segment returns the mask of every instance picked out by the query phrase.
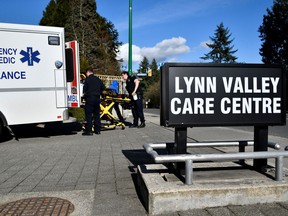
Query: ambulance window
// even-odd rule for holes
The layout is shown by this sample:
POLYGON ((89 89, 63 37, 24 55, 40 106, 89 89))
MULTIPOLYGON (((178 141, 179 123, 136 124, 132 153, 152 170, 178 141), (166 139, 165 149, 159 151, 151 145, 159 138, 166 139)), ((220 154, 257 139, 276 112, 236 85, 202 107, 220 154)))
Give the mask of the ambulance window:
POLYGON ((67 48, 65 49, 66 61, 66 76, 67 82, 72 82, 74 79, 74 67, 73 54, 73 50, 71 48, 67 48))
POLYGON ((51 45, 55 45, 59 46, 60 44, 60 37, 58 36, 48 36, 48 44, 51 45))

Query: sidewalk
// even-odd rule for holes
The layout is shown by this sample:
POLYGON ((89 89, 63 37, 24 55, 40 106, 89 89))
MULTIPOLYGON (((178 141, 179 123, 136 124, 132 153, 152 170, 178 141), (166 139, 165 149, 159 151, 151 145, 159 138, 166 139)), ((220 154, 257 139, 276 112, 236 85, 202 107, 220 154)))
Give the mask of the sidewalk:
MULTIPOLYGON (((159 115, 146 113, 146 127, 141 129, 131 128, 102 131, 101 135, 95 135, 91 137, 82 137, 79 126, 72 124, 68 126, 58 125, 45 128, 24 128, 18 127, 19 141, 11 140, 0 143, 0 205, 21 199, 33 197, 58 197, 70 201, 75 207, 71 215, 83 216, 130 215, 148 215, 139 196, 136 185, 137 165, 152 163, 142 146, 146 143, 169 142, 174 141, 174 130, 170 128, 159 127, 159 115)), ((288 202, 286 203, 279 203, 243 206, 231 206, 173 213, 170 215, 195 215, 199 216, 210 215, 247 215, 251 216, 262 215, 288 215, 288 202)), ((216 128, 195 128, 188 130, 188 142, 211 140, 251 139, 252 133, 221 127, 216 128)), ((272 137, 273 140, 281 141, 284 145, 288 145, 288 140, 277 137, 272 137)))

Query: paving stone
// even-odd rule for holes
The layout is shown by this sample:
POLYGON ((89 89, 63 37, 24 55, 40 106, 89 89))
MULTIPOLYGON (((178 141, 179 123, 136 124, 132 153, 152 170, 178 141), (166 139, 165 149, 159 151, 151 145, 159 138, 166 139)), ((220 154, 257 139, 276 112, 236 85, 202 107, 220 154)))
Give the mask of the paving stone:
MULTIPOLYGON (((54 135, 52 131, 47 137, 20 137, 19 141, 11 140, 0 144, 0 197, 9 194, 42 193, 67 192, 71 191, 92 190, 94 194, 93 216, 120 215, 148 215, 139 196, 135 179, 137 164, 151 163, 151 159, 143 149, 143 144, 148 143, 170 142, 174 140, 174 128, 159 127, 159 116, 146 115, 146 127, 141 129, 132 129, 127 127, 123 130, 116 130, 102 131, 101 136, 82 137, 81 131, 70 135, 58 133, 54 135)), ((232 206, 177 212, 165 214, 165 216, 173 215, 178 216, 191 215, 204 216, 209 215, 213 216, 244 215, 254 216, 261 215, 287 215, 288 205, 286 201, 283 203, 274 203, 270 205, 232 206)), ((208 129, 188 128, 188 142, 222 139, 226 137, 238 139, 238 137, 253 138, 252 133, 242 133, 238 131, 212 127, 208 129)), ((204 153, 215 152, 219 150, 208 148, 190 150, 195 153, 204 153)), ((287 139, 282 138, 282 141, 287 144, 287 139)))

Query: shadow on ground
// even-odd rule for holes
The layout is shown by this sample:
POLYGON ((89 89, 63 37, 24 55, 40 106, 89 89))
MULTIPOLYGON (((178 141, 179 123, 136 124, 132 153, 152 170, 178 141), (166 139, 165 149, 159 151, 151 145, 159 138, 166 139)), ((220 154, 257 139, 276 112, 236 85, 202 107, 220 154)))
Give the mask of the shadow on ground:
POLYGON ((138 198, 145 209, 147 210, 145 203, 146 202, 143 198, 140 190, 140 186, 138 182, 137 175, 137 166, 140 165, 148 164, 152 164, 154 163, 152 159, 149 154, 148 155, 144 149, 143 150, 139 149, 140 150, 122 150, 122 152, 127 159, 132 163, 132 165, 127 167, 129 169, 136 193, 137 193, 138 198))
MULTIPOLYGON (((132 163, 132 165, 127 167, 131 173, 131 177, 133 181, 135 189, 135 190, 140 201, 145 209, 147 210, 147 206, 144 204, 148 202, 146 201, 145 201, 141 194, 137 171, 137 166, 144 166, 148 164, 155 164, 155 163, 151 157, 145 150, 138 149, 136 150, 122 150, 122 152, 127 159, 132 163)), ((167 154, 166 150, 157 150, 158 154, 167 154)), ((161 172, 161 170, 157 170, 156 172, 161 172)), ((166 172, 168 171, 166 170, 165 170, 166 172)))
POLYGON ((0 142, 4 142, 13 139, 13 138, 18 139, 28 138, 41 137, 46 137, 48 138, 53 136, 68 135, 72 135, 82 130, 82 128, 81 124, 77 122, 70 123, 54 122, 50 122, 52 123, 38 124, 27 124, 23 125, 11 126, 10 127, 13 132, 15 136, 14 138, 11 134, 10 135, 8 130, 6 130, 4 134, 1 138, 0 142))

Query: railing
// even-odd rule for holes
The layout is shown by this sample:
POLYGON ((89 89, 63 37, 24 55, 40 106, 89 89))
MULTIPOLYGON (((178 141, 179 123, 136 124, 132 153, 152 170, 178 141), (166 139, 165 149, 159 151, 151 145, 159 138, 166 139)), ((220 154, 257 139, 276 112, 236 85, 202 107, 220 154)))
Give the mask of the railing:
POLYGON ((125 90, 124 89, 122 77, 120 76, 106 75, 96 74, 97 78, 98 76, 100 80, 101 79, 106 87, 108 87, 112 82, 113 81, 115 80, 118 81, 119 87, 119 93, 122 94, 123 94, 125 90))
MULTIPOLYGON (((157 144, 145 144, 143 146, 147 153, 151 155, 155 163, 168 163, 185 162, 185 184, 189 185, 193 184, 193 161, 229 161, 233 160, 254 159, 263 159, 274 158, 276 159, 275 168, 275 181, 282 181, 283 177, 283 158, 288 156, 288 151, 276 151, 270 152, 266 151, 248 152, 227 153, 207 154, 182 154, 160 155, 153 149, 161 149, 169 147, 172 143, 159 143, 157 144)), ((252 145, 255 143, 252 141, 236 141, 232 142, 214 142, 192 143, 187 143, 187 147, 210 147, 231 146, 235 146, 243 144, 252 145)), ((268 146, 275 149, 279 150, 281 145, 272 142, 268 142, 268 146)))

